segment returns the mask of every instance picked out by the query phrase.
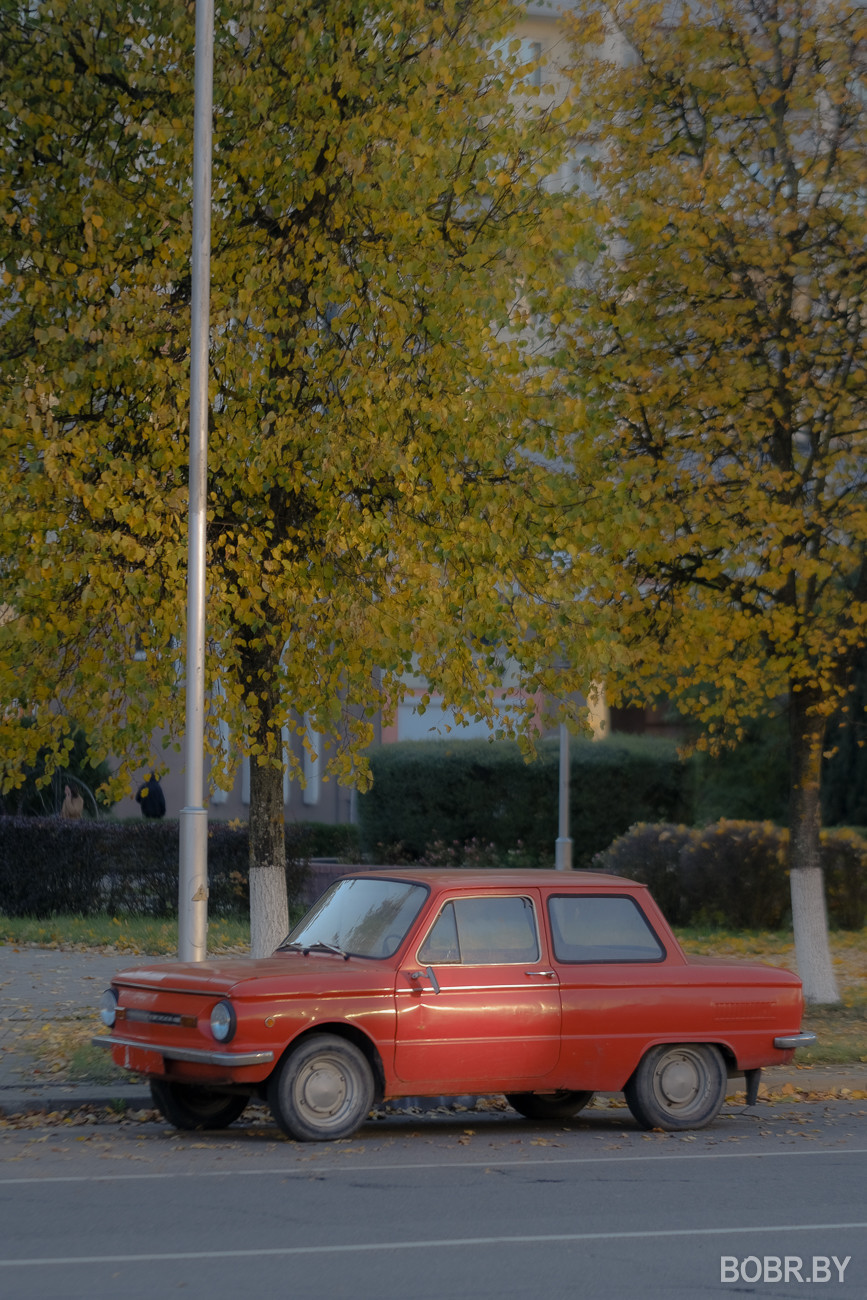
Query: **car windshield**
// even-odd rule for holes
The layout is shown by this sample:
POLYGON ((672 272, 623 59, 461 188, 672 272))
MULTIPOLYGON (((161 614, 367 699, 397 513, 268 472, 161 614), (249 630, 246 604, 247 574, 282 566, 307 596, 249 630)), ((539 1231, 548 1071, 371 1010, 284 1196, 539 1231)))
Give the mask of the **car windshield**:
POLYGON ((371 958, 385 958, 396 952, 420 910, 428 893, 427 887, 402 880, 360 877, 334 883, 293 930, 281 947, 338 951, 342 954, 371 958))

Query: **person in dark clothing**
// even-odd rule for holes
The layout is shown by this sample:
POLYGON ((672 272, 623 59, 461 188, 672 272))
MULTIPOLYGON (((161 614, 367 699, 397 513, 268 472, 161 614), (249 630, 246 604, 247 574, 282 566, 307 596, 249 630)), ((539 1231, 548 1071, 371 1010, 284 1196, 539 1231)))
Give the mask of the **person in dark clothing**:
POLYGON ((165 798, 159 782, 153 773, 139 789, 135 796, 136 801, 140 804, 144 818, 161 818, 165 815, 166 809, 165 798))

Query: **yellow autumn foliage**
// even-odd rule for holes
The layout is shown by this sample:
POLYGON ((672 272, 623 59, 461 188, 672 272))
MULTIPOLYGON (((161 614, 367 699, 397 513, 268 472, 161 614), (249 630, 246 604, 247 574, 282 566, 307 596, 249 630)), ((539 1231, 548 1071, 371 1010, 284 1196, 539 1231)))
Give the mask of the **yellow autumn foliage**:
MULTIPOLYGON (((567 208, 546 183, 565 152, 563 114, 522 79, 516 53, 500 52, 518 11, 501 1, 261 0, 241 8, 229 0, 216 6, 208 517, 209 748, 221 757, 220 722, 263 775, 280 764, 282 727, 333 735, 332 773, 363 785, 373 707, 393 713, 414 663, 465 716, 497 721, 495 691, 511 693, 515 709, 500 726, 526 730, 561 635, 551 620, 551 552, 561 513, 552 412, 569 406, 541 365, 533 315, 559 296, 574 232, 567 208)), ((153 731, 177 732, 181 717, 185 610, 193 87, 191 6, 72 0, 18 7, 3 0, 0 51, 5 132, 0 170, 0 265, 8 291, 0 326, 0 402, 4 432, 0 545, 6 617, 0 626, 0 780, 7 789, 41 747, 57 756, 72 725, 82 726, 97 753, 119 758, 118 787, 149 759, 153 731)))
MULTIPOLYGON (((608 600, 610 633, 625 651, 606 679, 610 700, 670 698, 697 720, 710 747, 740 738, 745 721, 787 704, 792 734, 792 867, 818 868, 820 775, 825 727, 850 688, 852 669, 867 640, 867 264, 867 32, 861 4, 813 0, 701 0, 682 6, 636 0, 579 0, 571 24, 576 132, 580 141, 581 223, 596 229, 596 242, 574 292, 564 363, 586 414, 584 436, 576 440, 574 464, 597 488, 582 500, 582 523, 588 525, 595 500, 594 532, 621 575, 608 600)), ((826 980, 811 983, 810 997, 834 998, 830 962, 824 961, 826 980)), ((813 895, 811 924, 823 929, 821 889, 813 895)))

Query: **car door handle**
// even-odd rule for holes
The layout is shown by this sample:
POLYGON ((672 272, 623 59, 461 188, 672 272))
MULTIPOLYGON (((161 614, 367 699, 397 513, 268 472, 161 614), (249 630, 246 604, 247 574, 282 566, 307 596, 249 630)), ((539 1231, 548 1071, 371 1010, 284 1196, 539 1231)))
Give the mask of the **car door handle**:
POLYGON ((530 976, 550 978, 555 978, 555 972, 552 970, 525 970, 525 975, 530 976))

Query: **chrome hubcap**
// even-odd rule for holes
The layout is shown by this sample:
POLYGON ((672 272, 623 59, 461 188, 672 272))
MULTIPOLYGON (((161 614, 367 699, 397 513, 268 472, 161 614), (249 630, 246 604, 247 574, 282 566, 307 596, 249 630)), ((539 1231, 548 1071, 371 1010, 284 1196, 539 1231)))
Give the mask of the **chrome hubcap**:
POLYGON ((309 1064, 299 1077, 296 1084, 296 1097, 299 1108, 320 1118, 332 1117, 344 1107, 351 1093, 350 1083, 336 1062, 320 1059, 309 1064))
POLYGON ((656 1072, 655 1081, 657 1094, 665 1105, 681 1107, 688 1105, 701 1094, 703 1086, 703 1074, 696 1059, 685 1054, 678 1054, 662 1060, 656 1072))

